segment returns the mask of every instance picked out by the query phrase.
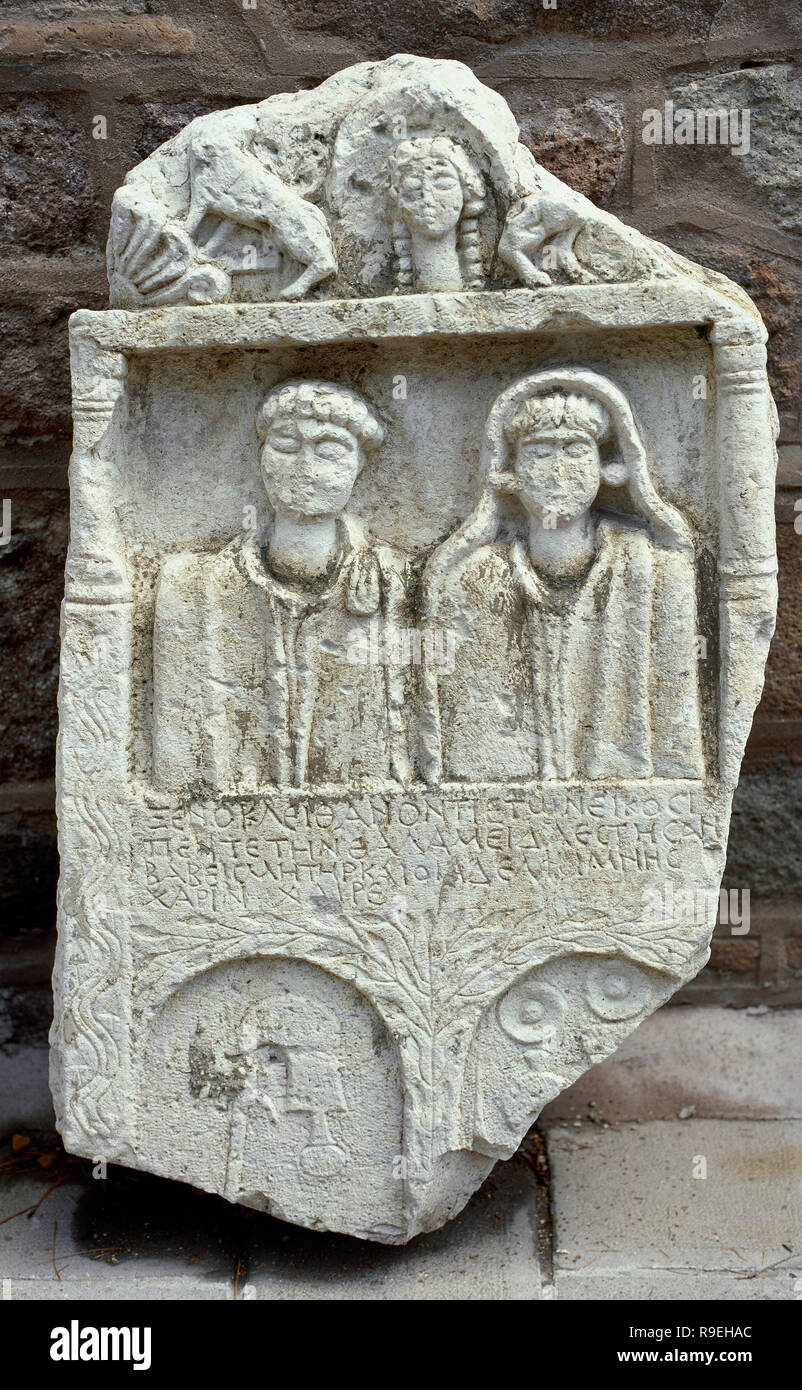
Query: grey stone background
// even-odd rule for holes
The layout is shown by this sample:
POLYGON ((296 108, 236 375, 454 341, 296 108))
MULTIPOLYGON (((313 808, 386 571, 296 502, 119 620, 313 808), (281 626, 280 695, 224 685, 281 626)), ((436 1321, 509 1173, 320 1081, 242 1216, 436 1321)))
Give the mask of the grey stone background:
POLYGON ((0 1050, 46 1041, 57 869, 53 791, 59 612, 67 531, 67 465, 70 431, 66 322, 73 309, 107 305, 104 248, 111 195, 129 169, 196 114, 313 85, 345 65, 403 50, 465 61, 509 102, 537 159, 601 206, 742 284, 758 303, 769 330, 769 368, 782 423, 777 513, 781 584, 778 630, 736 800, 726 884, 751 893, 751 930, 744 937, 719 926, 710 964, 676 1003, 786 1006, 802 1002, 802 689, 802 536, 794 528, 796 497, 802 497, 802 441, 800 412, 802 253, 802 12, 793 0, 597 0, 557 0, 554 10, 532 0, 253 0, 126 0, 110 4, 0 2, 0 310, 1 496, 12 501, 12 535, 0 551, 0 1050), (751 114, 751 152, 741 158, 718 146, 648 146, 641 141, 642 113, 669 97, 679 105, 748 107, 751 114))

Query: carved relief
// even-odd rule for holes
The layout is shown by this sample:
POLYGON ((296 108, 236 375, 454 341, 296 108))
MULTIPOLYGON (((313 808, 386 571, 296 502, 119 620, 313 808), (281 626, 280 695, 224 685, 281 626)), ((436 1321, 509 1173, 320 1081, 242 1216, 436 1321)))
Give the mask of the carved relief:
POLYGON ((573 248, 586 219, 568 202, 539 195, 529 195, 511 209, 499 242, 499 255, 520 282, 531 287, 550 284, 559 277, 548 273, 538 261, 548 259, 551 271, 563 272, 570 281, 589 284, 597 278, 578 261, 573 248))
MULTIPOLYGON (((350 985, 312 964, 279 957, 241 959, 187 979, 166 1001, 158 1016, 161 1024, 139 1042, 138 1053, 148 1071, 153 1098, 172 1118, 174 1159, 191 1178, 211 1186, 232 1201, 242 1201, 293 1220, 309 1202, 314 1209, 310 1224, 329 1224, 340 1204, 350 1209, 357 1233, 394 1239, 402 1232, 402 1184, 379 1155, 401 1153, 401 1106, 397 1055, 391 1039, 367 1001, 350 985)), ((164 1161, 157 1150, 152 1157, 157 1167, 164 1161)))
POLYGON ((696 667, 696 610, 693 550, 688 523, 653 490, 643 441, 623 393, 603 376, 579 368, 538 373, 513 385, 494 403, 486 428, 483 492, 472 515, 431 559, 426 578, 428 618, 435 627, 460 623, 465 631, 454 672, 430 681, 432 712, 427 767, 428 780, 593 778, 702 777, 703 765, 696 667), (598 508, 601 486, 626 492, 627 515, 598 508), (517 534, 499 545, 507 499, 518 503, 517 534), (473 729, 481 717, 484 745, 478 751, 473 729))
POLYGON ((672 992, 674 985, 670 975, 647 968, 625 955, 603 956, 568 954, 559 956, 518 979, 499 999, 494 1015, 488 1010, 477 1028, 465 1068, 466 1082, 462 1095, 462 1133, 471 1130, 471 1145, 498 1157, 514 1151, 520 1134, 548 1101, 556 1096, 593 1062, 609 1054, 632 1028, 632 1020, 641 1018, 672 992))
POLYGON ((157 783, 169 791, 193 787, 251 790, 267 782, 300 786, 313 782, 353 782, 370 776, 409 779, 409 763, 402 712, 403 683, 396 668, 352 665, 344 692, 348 648, 364 626, 401 625, 404 609, 403 556, 372 541, 348 509, 352 489, 368 455, 383 439, 383 427, 374 412, 355 392, 325 382, 289 381, 274 389, 260 411, 261 471, 271 515, 264 527, 239 538, 215 556, 178 555, 166 562, 159 584, 154 635, 154 739, 157 783))
POLYGON ((198 304, 252 297, 247 281, 255 282, 257 299, 266 272, 275 272, 284 260, 297 265, 299 273, 275 292, 280 299, 298 299, 337 270, 328 224, 319 209, 271 167, 271 152, 256 117, 246 107, 240 120, 195 123, 196 131, 186 143, 184 156, 188 177, 188 204, 171 215, 169 195, 148 182, 127 184, 114 197, 109 243, 112 299, 131 307, 147 307, 184 302, 198 304))
POLYGON ((251 1005, 230 1037, 221 1039, 227 1071, 222 1077, 212 1074, 200 1041, 204 1025, 199 1017, 196 1038, 189 1050, 190 1073, 200 1069, 203 1080, 194 1093, 204 1097, 213 1085, 217 1095, 226 1094, 230 1119, 224 1191, 230 1200, 237 1200, 241 1191, 241 1177, 251 1108, 260 1105, 276 1125, 284 1114, 295 1112, 310 1116, 309 1141, 298 1153, 297 1169, 308 1176, 331 1177, 348 1161, 348 1152, 332 1137, 331 1117, 348 1111, 340 1074, 339 1052, 341 1028, 335 1014, 316 1001, 294 996, 251 1005))
POLYGON ((127 770, 115 747, 115 733, 126 717, 130 674, 131 604, 109 604, 103 587, 97 603, 65 603, 61 663, 60 712, 63 723, 58 748, 61 795, 59 914, 60 928, 54 976, 56 1013, 51 1031, 51 1075, 61 1133, 75 1149, 102 1140, 109 1158, 129 1159, 132 1121, 127 1108, 130 1085, 130 1011, 127 884, 119 869, 128 852, 130 831, 126 812, 117 802, 120 782, 127 770))
POLYGON ((397 261, 396 280, 399 290, 451 290, 483 288, 484 280, 477 220, 485 205, 485 190, 481 172, 456 142, 442 135, 400 142, 389 159, 389 203, 394 213, 393 240, 397 261))
POLYGON ((306 1225, 398 1244, 455 1216, 499 1157, 512 1153, 542 1108, 703 966, 714 921, 733 789, 760 686, 776 600, 772 497, 776 419, 765 377, 765 330, 744 292, 604 214, 533 163, 506 103, 461 65, 402 56, 340 72, 317 88, 197 120, 133 171, 114 200, 108 251, 114 313, 79 313, 71 326, 76 419, 58 765, 62 865, 52 1079, 61 1129, 74 1152, 120 1159, 306 1225))
POLYGON ((108 250, 112 303, 126 308, 279 299, 300 299, 309 294, 442 292, 520 284, 525 286, 661 278, 674 274, 679 258, 627 229, 535 165, 504 102, 458 65, 400 55, 336 75, 314 90, 198 118, 132 172, 114 198, 108 250))

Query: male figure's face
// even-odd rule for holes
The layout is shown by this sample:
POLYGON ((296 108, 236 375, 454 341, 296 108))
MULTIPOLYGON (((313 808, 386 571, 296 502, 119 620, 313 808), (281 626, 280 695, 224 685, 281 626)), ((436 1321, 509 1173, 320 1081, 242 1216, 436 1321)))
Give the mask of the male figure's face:
POLYGON ((262 477, 269 502, 274 511, 293 512, 304 517, 339 515, 348 504, 362 462, 359 442, 347 428, 311 418, 295 418, 288 416, 276 418, 270 426, 261 454, 262 477))
POLYGON ((530 516, 543 521, 546 514, 556 519, 558 525, 577 519, 589 509, 597 495, 601 480, 601 467, 598 447, 593 440, 572 430, 555 428, 543 433, 524 435, 517 444, 514 463, 518 485, 517 494, 530 516))
POLYGON ((402 177, 397 197, 401 216, 409 228, 425 238, 437 239, 456 226, 462 213, 464 200, 462 187, 457 171, 447 159, 435 157, 422 157, 409 163, 402 177))

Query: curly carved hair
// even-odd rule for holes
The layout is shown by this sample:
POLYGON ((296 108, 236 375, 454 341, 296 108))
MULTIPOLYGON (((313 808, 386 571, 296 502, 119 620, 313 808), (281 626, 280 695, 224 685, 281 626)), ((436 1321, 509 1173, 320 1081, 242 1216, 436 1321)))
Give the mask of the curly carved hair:
MULTIPOLYGON (((397 207, 398 195, 404 177, 411 165, 422 159, 431 158, 450 164, 459 178, 463 193, 464 204, 457 230, 457 249, 462 263, 466 287, 470 289, 483 288, 484 280, 478 225, 478 219, 485 207, 486 197, 484 182, 480 171, 460 144, 446 135, 417 137, 400 142, 388 160, 388 195, 393 208, 397 207)), ((413 267, 410 234, 400 216, 396 215, 393 225, 393 246, 396 258, 396 286, 406 292, 413 288, 413 267)))
POLYGON ((277 386, 269 393, 257 416, 257 431, 260 443, 264 443, 270 428, 283 418, 311 418, 347 429, 354 435, 363 449, 373 449, 384 441, 385 429, 378 417, 364 399, 350 388, 327 382, 312 380, 289 380, 277 386))

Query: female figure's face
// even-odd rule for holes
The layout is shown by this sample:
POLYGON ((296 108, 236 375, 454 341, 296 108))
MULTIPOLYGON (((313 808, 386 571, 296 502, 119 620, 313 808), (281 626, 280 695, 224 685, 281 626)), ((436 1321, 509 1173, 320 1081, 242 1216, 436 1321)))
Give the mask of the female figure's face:
POLYGON ((447 159, 435 156, 423 156, 407 164, 397 194, 398 209, 404 222, 411 231, 435 240, 456 227, 462 213, 464 200, 462 186, 456 169, 447 159))
POLYGON ((600 452, 594 440, 569 429, 555 428, 545 432, 522 437, 516 447, 514 466, 517 483, 516 494, 530 516, 541 521, 552 519, 558 526, 577 519, 588 511, 597 495, 601 480, 600 452))
POLYGON ((269 502, 274 511, 293 512, 304 517, 340 515, 347 505, 360 469, 361 457, 359 442, 348 429, 312 418, 283 417, 272 422, 261 452, 262 477, 269 502))

